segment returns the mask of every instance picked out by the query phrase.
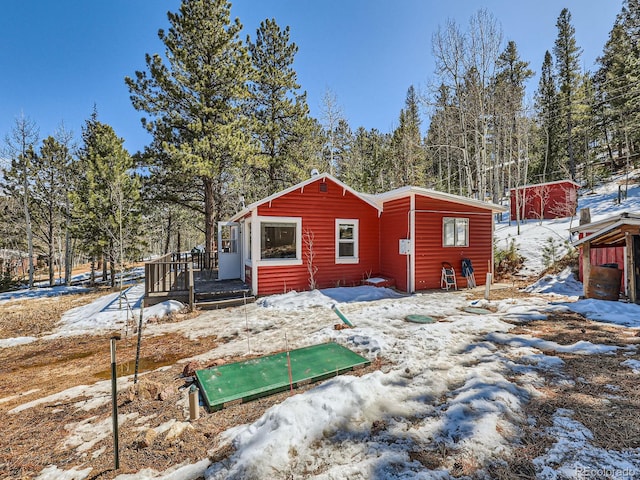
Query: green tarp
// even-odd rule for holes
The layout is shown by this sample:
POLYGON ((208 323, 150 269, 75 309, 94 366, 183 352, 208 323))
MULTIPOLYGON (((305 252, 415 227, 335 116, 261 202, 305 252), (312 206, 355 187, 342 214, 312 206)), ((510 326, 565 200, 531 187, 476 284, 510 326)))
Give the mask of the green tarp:
POLYGON ((289 351, 291 370, 291 381, 290 381, 287 352, 283 352, 248 360, 196 371, 196 378, 206 405, 211 410, 218 410, 231 403, 244 402, 276 393, 303 384, 331 377, 370 363, 367 359, 336 343, 326 343, 289 351))

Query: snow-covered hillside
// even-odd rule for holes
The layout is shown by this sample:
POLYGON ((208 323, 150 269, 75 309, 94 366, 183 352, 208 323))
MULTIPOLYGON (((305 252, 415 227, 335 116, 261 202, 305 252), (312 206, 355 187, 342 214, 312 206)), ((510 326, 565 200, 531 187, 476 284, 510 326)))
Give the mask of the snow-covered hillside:
MULTIPOLYGON (((539 274, 544 268, 544 264, 542 252, 550 238, 558 249, 558 256, 562 256, 566 251, 569 242, 578 239, 569 235, 569 228, 578 226, 578 217, 549 220, 526 220, 521 223, 519 235, 515 221, 510 223, 506 213, 504 219, 496 224, 495 237, 499 248, 506 249, 515 240, 518 251, 527 259, 521 273, 526 276, 539 274)), ((578 201, 578 211, 583 208, 589 208, 593 222, 625 212, 640 212, 640 185, 634 183, 629 185, 627 198, 618 203, 618 188, 621 182, 625 181, 626 176, 618 176, 591 191, 581 191, 578 201)), ((637 179, 640 171, 634 171, 628 176, 632 179, 637 179)))

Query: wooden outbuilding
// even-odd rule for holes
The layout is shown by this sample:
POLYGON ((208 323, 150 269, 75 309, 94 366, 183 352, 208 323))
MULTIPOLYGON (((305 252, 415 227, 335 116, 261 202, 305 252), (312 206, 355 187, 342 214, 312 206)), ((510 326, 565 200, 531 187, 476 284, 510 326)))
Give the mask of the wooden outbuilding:
POLYGON ((405 187, 377 195, 359 193, 327 173, 313 176, 307 180, 245 207, 228 221, 218 224, 219 279, 239 278, 250 285, 254 294, 261 295, 346 285, 359 285, 374 277, 395 285, 400 290, 409 292, 440 287, 441 262, 449 262, 456 268, 460 277, 459 286, 466 286, 460 272, 461 259, 471 258, 480 285, 484 283, 485 274, 493 269, 493 246, 494 214, 506 210, 500 206, 418 187, 405 187))
POLYGON ((632 303, 640 303, 640 213, 623 213, 595 222, 587 223, 571 229, 571 233, 579 233, 579 239, 572 244, 581 249, 580 263, 581 267, 581 278, 585 287, 585 297, 590 298, 589 284, 594 277, 593 270, 603 264, 612 266, 615 264, 622 272, 621 279, 620 292, 628 298, 632 303))
POLYGON ((577 206, 577 197, 580 184, 570 180, 562 180, 549 182, 513 188, 510 191, 510 213, 512 221, 518 218, 521 220, 534 219, 548 219, 569 217, 575 214, 577 206))

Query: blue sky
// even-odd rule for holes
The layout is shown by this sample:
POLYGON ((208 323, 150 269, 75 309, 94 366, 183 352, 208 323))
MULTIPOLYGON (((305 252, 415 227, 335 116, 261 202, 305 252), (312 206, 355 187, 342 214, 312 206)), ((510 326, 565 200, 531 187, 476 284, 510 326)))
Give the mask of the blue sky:
MULTIPOLYGON (((235 0, 232 6, 232 17, 239 17, 244 26, 243 38, 248 34, 253 36, 262 19, 274 17, 281 27, 290 26, 292 39, 299 47, 295 66, 302 89, 307 91, 312 116, 320 117, 322 97, 328 88, 333 92, 352 128, 362 126, 388 132, 395 127, 409 85, 423 91, 434 77, 434 64, 431 52, 431 36, 451 18, 465 29, 470 17, 481 8, 487 9, 501 24, 504 41, 515 40, 522 58, 538 73, 546 50, 552 50, 557 33, 555 24, 562 7, 570 8, 578 44, 583 50, 582 61, 585 69, 593 71, 616 15, 621 9, 623 0, 479 0, 321 0, 235 0)), ((131 105, 124 77, 144 68, 145 53, 163 53, 163 47, 157 36, 158 29, 169 27, 165 12, 178 10, 180 0, 111 0, 107 1, 57 0, 9 0, 3 2, 0 17, 0 141, 10 132, 21 111, 39 125, 41 139, 53 133, 61 122, 79 138, 82 126, 96 103, 100 120, 111 125, 132 154, 150 141, 140 124, 140 115, 131 105)), ((527 95, 532 95, 537 82, 533 82, 527 95)))

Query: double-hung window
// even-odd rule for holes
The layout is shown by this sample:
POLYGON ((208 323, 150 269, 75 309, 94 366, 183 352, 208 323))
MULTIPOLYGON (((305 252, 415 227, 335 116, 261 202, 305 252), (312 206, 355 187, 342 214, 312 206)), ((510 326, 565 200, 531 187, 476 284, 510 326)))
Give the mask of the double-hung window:
POLYGON ((335 224, 335 241, 336 263, 358 263, 359 238, 359 234, 358 230, 359 222, 357 219, 336 219, 335 224))
POLYGON ((466 218, 443 217, 443 246, 448 247, 465 247, 469 246, 468 240, 469 226, 469 219, 466 218))

